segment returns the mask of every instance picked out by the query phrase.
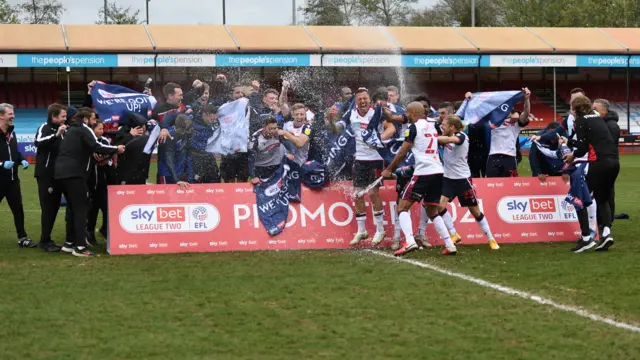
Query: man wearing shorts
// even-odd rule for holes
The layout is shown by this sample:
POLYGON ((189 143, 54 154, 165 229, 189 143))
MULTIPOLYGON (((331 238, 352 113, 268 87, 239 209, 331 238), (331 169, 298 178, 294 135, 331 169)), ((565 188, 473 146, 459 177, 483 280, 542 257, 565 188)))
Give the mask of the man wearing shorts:
POLYGON ((486 177, 490 178, 501 177, 518 177, 517 165, 518 167, 516 143, 519 141, 520 132, 522 128, 527 126, 529 122, 530 106, 530 92, 528 88, 524 88, 523 91, 525 95, 524 106, 524 110, 520 114, 514 110, 504 121, 500 126, 495 126, 491 125, 491 139, 489 155, 486 167, 486 177))
POLYGON ((396 168, 404 159, 410 150, 415 158, 415 169, 412 177, 403 190, 397 211, 400 224, 405 237, 405 241, 401 248, 394 253, 397 257, 419 249, 413 234, 413 227, 409 210, 415 202, 423 202, 428 216, 433 222, 438 233, 446 243, 445 255, 454 255, 457 251, 452 241, 442 218, 438 213, 438 206, 442 192, 443 182, 443 169, 438 152, 438 133, 435 126, 435 122, 427 120, 425 109, 421 103, 413 102, 408 105, 406 115, 411 124, 408 129, 402 147, 392 162, 381 174, 385 177, 390 177, 396 168))
POLYGON ((453 221, 446 208, 447 203, 452 201, 457 197, 462 207, 468 207, 481 229, 486 234, 491 250, 498 250, 499 246, 493 237, 488 222, 480 209, 475 190, 472 184, 471 173, 467 160, 469 148, 468 136, 463 132, 464 126, 460 118, 455 115, 451 115, 444 119, 441 126, 442 130, 442 136, 438 137, 438 143, 444 147, 444 183, 443 192, 438 210, 440 215, 443 219, 453 242, 458 243, 463 240, 454 227, 453 221))
MULTIPOLYGON (((342 127, 351 126, 355 134, 356 149, 355 160, 353 166, 353 185, 356 193, 364 189, 379 177, 384 165, 383 160, 379 153, 365 142, 362 137, 362 131, 366 130, 370 121, 374 114, 374 110, 371 104, 371 99, 368 89, 361 88, 356 91, 355 98, 356 107, 344 115, 342 120, 337 125, 342 127)), ((384 228, 384 214, 382 201, 379 195, 379 188, 382 184, 380 183, 368 192, 370 199, 373 204, 373 213, 376 226, 376 232, 372 241, 372 245, 377 245, 383 241, 386 234, 384 228)), ((358 226, 358 231, 349 245, 356 246, 363 240, 367 239, 369 236, 365 226, 366 220, 366 206, 363 194, 355 199, 356 214, 356 218, 358 226)))

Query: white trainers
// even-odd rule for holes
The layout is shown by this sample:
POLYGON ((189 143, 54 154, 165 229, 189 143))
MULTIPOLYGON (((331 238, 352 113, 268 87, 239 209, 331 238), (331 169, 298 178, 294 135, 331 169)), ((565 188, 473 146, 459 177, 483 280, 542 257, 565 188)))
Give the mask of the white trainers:
POLYGON ((365 233, 356 233, 353 239, 350 243, 350 246, 354 246, 358 245, 361 241, 367 239, 369 236, 367 232, 363 232, 365 233))
POLYGON ((400 245, 401 239, 399 238, 394 238, 391 246, 391 250, 393 251, 397 251, 402 246, 400 245))
POLYGON ((421 247, 432 247, 432 246, 425 237, 424 235, 415 235, 414 238, 417 244, 421 247))
POLYGON ((372 246, 376 246, 380 244, 385 238, 386 234, 386 232, 382 231, 384 232, 376 232, 372 241, 372 246))

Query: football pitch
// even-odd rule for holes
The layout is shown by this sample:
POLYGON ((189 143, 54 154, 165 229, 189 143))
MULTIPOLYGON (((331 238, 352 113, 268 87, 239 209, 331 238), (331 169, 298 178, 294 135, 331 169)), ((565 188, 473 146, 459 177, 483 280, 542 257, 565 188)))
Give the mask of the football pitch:
MULTIPOLYGON (((640 264, 639 225, 635 223, 640 216, 640 156, 627 155, 621 158, 621 170, 616 189, 616 213, 629 213, 631 220, 616 220, 613 231, 616 242, 609 252, 572 254, 570 243, 509 244, 492 253, 487 246, 460 246, 457 257, 441 257, 439 247, 412 253, 401 260, 390 258, 388 250, 288 251, 128 256, 106 256, 103 240, 97 258, 82 259, 63 254, 47 254, 37 249, 18 249, 11 213, 4 201, 0 208, 0 359, 436 359, 640 359, 640 264)), ((27 231, 34 240, 39 240, 40 216, 33 166, 21 173, 27 231)), ((53 237, 60 244, 64 238, 64 211, 60 212, 53 237)), ((523 176, 529 173, 526 157, 519 168, 523 176)))

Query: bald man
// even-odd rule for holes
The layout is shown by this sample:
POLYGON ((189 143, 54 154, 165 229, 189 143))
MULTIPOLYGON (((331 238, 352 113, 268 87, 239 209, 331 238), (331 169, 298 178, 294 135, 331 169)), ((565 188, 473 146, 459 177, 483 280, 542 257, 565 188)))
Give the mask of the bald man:
POLYGON ((428 217, 432 220, 439 235, 445 242, 447 248, 443 251, 443 255, 455 255, 457 250, 451 239, 445 223, 437 211, 443 188, 443 168, 438 151, 438 133, 436 129, 436 122, 432 119, 427 119, 424 106, 418 102, 413 102, 408 105, 406 113, 408 119, 411 124, 405 133, 405 140, 400 150, 392 162, 381 174, 388 178, 411 150, 415 159, 415 169, 412 177, 403 190, 397 209, 399 222, 405 237, 405 241, 402 247, 394 253, 398 257, 418 249, 413 233, 413 227, 409 211, 415 202, 423 202, 428 217))

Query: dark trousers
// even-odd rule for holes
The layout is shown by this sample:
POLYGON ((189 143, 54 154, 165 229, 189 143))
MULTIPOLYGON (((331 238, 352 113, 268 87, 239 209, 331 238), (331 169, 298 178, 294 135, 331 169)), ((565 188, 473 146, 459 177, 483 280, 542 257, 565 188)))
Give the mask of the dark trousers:
POLYGON ((41 234, 40 243, 52 242, 51 236, 60 206, 62 193, 55 183, 53 179, 47 178, 37 178, 38 191, 41 211, 41 234))
POLYGON ((106 231, 108 224, 108 218, 107 201, 108 197, 107 186, 106 184, 98 184, 97 188, 90 194, 90 202, 87 220, 87 232, 91 234, 95 232, 99 212, 102 211, 102 225, 101 229, 106 233, 106 231))
POLYGON ((192 164, 194 179, 196 183, 220 183, 220 172, 218 168, 217 161, 214 154, 206 152, 192 152, 192 164))
POLYGON ((88 194, 86 179, 78 177, 62 179, 56 182, 67 200, 67 206, 69 214, 69 218, 67 222, 67 240, 73 239, 76 246, 86 246, 86 231, 88 207, 88 194))
POLYGON ((487 157, 489 156, 469 156, 468 160, 468 164, 473 178, 486 177, 487 157))
POLYGON ((246 182, 249 177, 248 170, 248 153, 237 153, 232 155, 222 156, 221 160, 220 169, 221 176, 225 183, 246 182))
POLYGON ((517 157, 507 155, 503 154, 494 154, 488 156, 486 166, 486 171, 485 175, 487 178, 506 177, 518 177, 518 173, 517 169, 518 165, 517 157))
POLYGON ((600 227, 611 227, 613 217, 612 210, 612 204, 609 203, 614 193, 614 186, 620 169, 620 165, 618 159, 604 159, 594 162, 590 162, 587 177, 587 182, 589 190, 593 192, 593 197, 597 205, 597 217, 600 227))
POLYGON ((65 208, 65 231, 66 235, 65 238, 65 242, 73 244, 75 243, 75 238, 76 238, 75 234, 74 225, 72 214, 69 206, 67 202, 67 206, 65 208))
POLYGON ((0 185, 0 202, 6 198, 9 207, 12 212, 14 218, 14 222, 18 238, 19 239, 27 237, 27 235, 24 226, 24 212, 21 192, 20 181, 16 180, 1 184, 0 185))
POLYGON ((614 182, 614 186, 611 192, 611 194, 609 200, 610 209, 611 215, 611 222, 613 223, 615 216, 615 184, 614 182))

